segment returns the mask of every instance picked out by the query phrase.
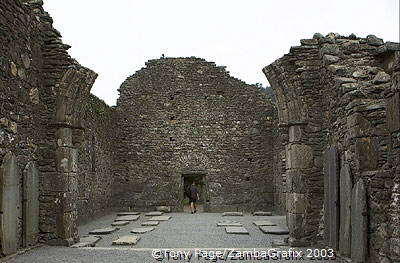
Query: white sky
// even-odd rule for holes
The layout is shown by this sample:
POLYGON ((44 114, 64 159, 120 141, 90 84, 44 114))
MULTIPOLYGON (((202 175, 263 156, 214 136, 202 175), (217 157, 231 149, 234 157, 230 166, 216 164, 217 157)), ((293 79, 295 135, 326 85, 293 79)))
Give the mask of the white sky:
POLYGON ((62 34, 64 43, 71 45, 70 54, 82 65, 90 68, 99 74, 91 92, 104 100, 110 105, 115 105, 118 94, 117 90, 124 80, 142 67, 147 60, 161 57, 163 53, 168 57, 183 57, 196 56, 226 67, 230 74, 251 84, 259 82, 267 86, 267 81, 261 69, 287 53, 291 46, 299 45, 300 38, 311 38, 316 31, 325 35, 333 31, 345 36, 353 33, 363 38, 372 33, 386 41, 399 42, 399 0, 195 0, 44 0, 44 7, 54 19, 54 25, 62 34))

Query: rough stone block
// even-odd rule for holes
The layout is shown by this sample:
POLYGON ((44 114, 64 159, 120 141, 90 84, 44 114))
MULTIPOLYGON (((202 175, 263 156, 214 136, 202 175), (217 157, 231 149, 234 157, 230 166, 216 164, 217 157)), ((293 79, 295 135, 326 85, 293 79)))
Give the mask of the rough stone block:
POLYGON ((72 141, 72 129, 70 128, 59 128, 56 132, 57 145, 60 147, 71 147, 73 146, 72 141))
POLYGON ((140 215, 140 212, 119 212, 118 211, 117 216, 121 216, 136 215, 140 215))
POLYGON ((159 225, 159 221, 145 221, 147 222, 142 222, 141 225, 144 226, 155 226, 159 225))
POLYGON ((0 192, 1 196, 0 205, 0 224, 1 250, 4 255, 9 255, 17 252, 18 244, 18 225, 19 197, 19 184, 20 180, 19 176, 19 172, 15 156, 11 153, 7 153, 3 159, 0 169, 0 192))
POLYGON ((171 211, 171 207, 169 206, 158 206, 157 205, 156 210, 161 212, 170 213, 171 211))
POLYGON ((225 229, 226 233, 231 234, 244 234, 249 235, 249 232, 243 227, 226 227, 225 229))
POLYGON ((222 227, 233 226, 238 227, 243 226, 243 224, 239 222, 235 221, 227 220, 222 220, 224 221, 219 221, 217 224, 218 227, 222 227))
POLYGON ((144 215, 149 216, 160 216, 164 214, 164 212, 158 211, 155 211, 147 213, 144 215))
POLYGON ((123 236, 118 239, 113 241, 112 244, 113 245, 135 245, 139 242, 140 238, 139 236, 127 235, 128 236, 123 236))
POLYGON ((286 171, 286 184, 287 192, 290 193, 297 193, 304 194, 306 191, 305 179, 304 174, 297 170, 288 170, 290 171, 286 171))
POLYGON ((108 227, 106 228, 102 228, 93 230, 89 232, 89 234, 100 235, 105 235, 110 234, 120 229, 118 228, 112 227, 108 227))
POLYGON ((75 248, 90 247, 95 247, 96 243, 101 240, 101 237, 95 236, 83 236, 85 237, 81 237, 79 242, 71 246, 71 248, 75 248))
POLYGON ((366 191, 363 180, 359 179, 352 189, 351 212, 351 256, 352 262, 359 263, 366 262, 366 258, 368 251, 368 245, 367 241, 368 237, 368 231, 367 208, 367 200, 366 191))
POLYGON ((342 165, 340 173, 340 218, 339 241, 339 250, 341 255, 348 256, 350 255, 351 229, 351 205, 352 185, 352 181, 351 172, 349 164, 346 163, 342 165))
POLYGON ((293 144, 288 146, 287 147, 287 168, 290 169, 296 169, 309 168, 313 167, 314 163, 313 149, 310 146, 302 144, 293 144))
POLYGON ((297 125, 293 125, 289 127, 289 142, 299 142, 301 140, 303 131, 301 126, 297 125))
POLYGON ((272 216, 272 212, 259 211, 255 211, 254 213, 253 211, 253 216, 272 216))
POLYGON ((266 234, 284 235, 289 234, 289 230, 286 228, 281 227, 277 226, 261 226, 259 227, 262 232, 266 234))
POLYGON ((112 223, 111 222, 111 226, 122 226, 126 225, 130 223, 130 221, 116 221, 112 223))
POLYGON ((304 218, 304 214, 299 214, 287 213, 287 224, 291 234, 294 238, 299 239, 303 237, 304 236, 305 222, 304 218))
POLYGON ((142 234, 153 231, 156 228, 154 227, 142 227, 140 228, 135 228, 130 231, 132 233, 138 234, 142 234))
POLYGON ((147 220, 152 221, 167 221, 172 217, 170 216, 156 216, 152 217, 149 219, 147 220))
POLYGON ((266 220, 262 220, 258 221, 254 221, 254 223, 253 221, 254 225, 259 226, 276 226, 276 224, 270 221, 266 220))
POLYGON ((127 215, 125 216, 120 216, 115 219, 115 221, 137 221, 139 219, 140 215, 127 215))
POLYGON ((225 212, 221 215, 224 216, 243 216, 243 213, 241 212, 225 212))
POLYGON ((38 241, 39 229, 39 172, 34 162, 29 162, 26 167, 24 172, 23 189, 23 235, 24 233, 23 241, 24 247, 35 245, 38 241))

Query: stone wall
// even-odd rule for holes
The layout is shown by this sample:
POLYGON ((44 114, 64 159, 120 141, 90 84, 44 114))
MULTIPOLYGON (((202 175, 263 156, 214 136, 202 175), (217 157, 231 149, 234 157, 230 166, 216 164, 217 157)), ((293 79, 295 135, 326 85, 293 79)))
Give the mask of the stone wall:
POLYGON ((184 176, 194 175, 203 176, 204 190, 202 194, 208 211, 228 209, 233 210, 241 210, 270 209, 273 204, 273 154, 272 139, 273 108, 268 98, 257 88, 229 76, 223 67, 217 67, 214 63, 196 58, 163 58, 156 60, 151 60, 146 63, 146 67, 138 71, 124 82, 121 87, 117 107, 121 132, 118 136, 120 143, 116 157, 118 161, 115 182, 115 201, 117 206, 152 209, 156 205, 168 205, 177 210, 182 209, 184 176))
MULTIPOLYGON (((0 4, 0 118, 0 160, 2 160, 1 181, 5 182, 14 175, 19 178, 17 186, 11 190, 7 188, 7 184, 3 185, 1 193, 15 199, 18 205, 15 219, 18 228, 16 236, 17 247, 7 248, 8 237, 2 236, 2 255, 14 253, 15 248, 36 244, 38 237, 34 230, 35 218, 39 221, 40 241, 72 242, 77 236, 77 227, 78 175, 79 171, 78 158, 79 154, 78 147, 82 144, 84 131, 81 121, 83 112, 85 112, 90 89, 97 75, 92 71, 80 65, 67 54, 69 46, 62 43, 60 33, 52 27, 52 19, 43 9, 41 0, 19 1, 4 0, 0 4), (26 201, 28 197, 35 198, 37 189, 39 190, 40 214, 32 214, 33 221, 25 211, 36 211, 36 202, 26 201), (37 176, 39 180, 36 190, 29 187, 29 184, 35 185, 37 176)), ((5 218, 14 217, 13 212, 5 211, 8 207, 2 203, 1 211, 5 218)), ((102 185, 104 181, 97 181, 101 188, 110 187, 110 183, 102 185)), ((103 208, 103 205, 92 205, 94 210, 103 208)), ((98 186, 93 183, 90 187, 97 190, 98 186)), ((4 225, 6 229, 12 227, 4 225)), ((99 168, 104 175, 104 170, 99 168)), ((92 203, 96 203, 94 198, 92 203)))
POLYGON ((79 131, 76 132, 74 137, 79 147, 79 162, 78 191, 79 193, 77 206, 78 212, 78 223, 81 223, 100 215, 110 210, 111 207, 113 174, 113 160, 114 154, 115 132, 117 125, 115 118, 114 110, 103 101, 99 99, 95 95, 90 95, 89 101, 85 108, 82 123, 85 132, 79 131))
POLYGON ((399 228, 398 219, 398 210, 394 208, 398 198, 398 188, 394 179, 399 166, 397 149, 398 145, 397 139, 399 116, 398 90, 396 66, 400 46, 396 43, 385 43, 380 39, 372 35, 365 38, 358 38, 353 35, 346 37, 331 33, 325 37, 316 33, 313 39, 301 40, 301 46, 291 48, 290 53, 263 69, 277 96, 280 125, 289 125, 289 146, 286 151, 287 155, 287 211, 291 241, 317 241, 319 215, 323 205, 323 193, 325 192, 324 214, 331 217, 325 217, 324 228, 325 243, 339 250, 339 243, 353 235, 352 247, 356 247, 360 244, 368 244, 368 253, 356 253, 348 247, 341 247, 339 253, 343 256, 350 257, 357 262, 368 256, 368 262, 386 262, 398 260, 398 234, 395 229, 399 228), (338 210, 343 208, 346 199, 353 199, 353 205, 350 209, 351 213, 357 212, 358 206, 362 207, 365 201, 366 210, 357 217, 351 216, 345 209, 340 216, 338 210), (345 191, 347 185, 338 186, 350 172, 350 183, 353 187, 353 194, 345 191), (350 223, 355 226, 363 224, 364 219, 366 223, 366 229, 350 228, 350 223), (362 184, 366 189, 366 196, 359 195, 362 184), (303 190, 306 194, 304 200, 299 199, 303 190), (309 194, 314 191, 314 206, 309 194), (310 156, 302 160, 298 160, 298 156, 310 156), (321 159, 324 149, 329 148, 324 154, 325 160, 321 159), (324 170, 326 179, 324 188, 324 170), (346 173, 346 166, 351 170, 346 173), (337 199, 337 204, 331 202, 337 199), (336 185, 335 191, 331 190, 336 185))

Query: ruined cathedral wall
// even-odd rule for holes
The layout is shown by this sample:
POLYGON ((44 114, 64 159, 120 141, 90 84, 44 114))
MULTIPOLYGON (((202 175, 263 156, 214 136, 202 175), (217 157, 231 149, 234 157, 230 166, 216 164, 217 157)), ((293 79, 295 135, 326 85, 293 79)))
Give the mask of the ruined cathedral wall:
POLYGON ((117 206, 152 209, 156 205, 168 205, 177 210, 181 209, 185 171, 204 174, 205 191, 202 195, 210 211, 226 209, 250 210, 271 208, 273 203, 272 150, 271 143, 273 108, 266 96, 255 87, 233 78, 224 69, 202 59, 192 58, 164 58, 147 62, 145 67, 127 79, 121 86, 117 108, 121 130, 119 136, 121 144, 116 155, 117 167, 114 197, 117 206))
MULTIPOLYGON (((92 71, 80 65, 68 55, 69 46, 62 43, 60 33, 52 27, 53 20, 42 8, 42 1, 16 1, 6 0, 0 2, 0 25, 2 32, 0 39, 0 161, 2 169, 3 183, 6 176, 17 177, 17 221, 18 233, 14 242, 14 234, 2 238, 2 242, 9 244, 17 243, 18 247, 34 245, 38 241, 54 241, 58 244, 65 244, 77 237, 76 223, 78 215, 77 204, 80 173, 79 166, 79 145, 86 142, 84 138, 85 130, 82 124, 82 114, 86 109, 90 89, 97 75, 92 71), (27 214, 26 188, 33 193, 39 190, 39 213, 27 214), (39 226, 28 240, 25 233, 28 227, 35 226, 28 219, 39 220, 39 226), (25 180, 37 175, 39 182, 38 189, 31 187, 25 180), (19 169, 15 170, 14 163, 19 169)), ((1 225, 10 233, 14 232, 7 219, 15 216, 12 210, 1 211, 7 218, 1 225)), ((110 183, 102 185, 104 180, 94 181, 90 186, 94 191, 102 187, 109 187, 110 183)), ((3 256, 15 252, 15 247, 2 246, 3 256)), ((103 202, 104 198, 94 194, 91 203, 103 202)), ((101 209, 105 204, 96 204, 91 211, 101 209)), ((8 185, 3 184, 1 194, 6 193, 8 185)), ((103 168, 99 168, 102 175, 106 173, 103 168)), ((100 167, 108 165, 106 160, 100 167)), ((101 190, 101 194, 106 194, 107 190, 101 190)), ((2 209, 8 209, 6 205, 2 204, 2 209)), ((100 163, 103 157, 99 157, 100 163)))
POLYGON ((78 218, 78 224, 80 224, 110 211, 111 209, 113 173, 114 148, 116 137, 115 138, 117 123, 115 117, 115 111, 102 100, 91 94, 82 117, 82 124, 84 131, 77 131, 74 135, 75 140, 79 143, 79 161, 78 194, 77 206, 78 218))
MULTIPOLYGON (((313 39, 301 39, 301 46, 292 48, 290 53, 266 68, 264 70, 278 97, 279 120, 282 126, 299 109, 308 109, 318 102, 321 116, 304 115, 306 122, 319 122, 322 134, 309 136, 308 140, 317 142, 312 146, 314 159, 316 146, 321 150, 329 149, 321 156, 318 174, 319 180, 307 183, 307 188, 315 187, 324 192, 325 198, 324 209, 320 206, 317 211, 325 216, 309 215, 307 209, 303 218, 315 228, 318 219, 326 219, 319 225, 319 236, 312 231, 311 240, 318 240, 318 236, 323 239, 325 244, 335 248, 343 256, 355 259, 360 255, 368 257, 368 262, 382 262, 387 259, 398 260, 398 232, 398 210, 394 209, 398 194, 395 177, 398 166, 397 138, 399 117, 398 85, 396 81, 396 66, 399 48, 398 43, 385 43, 380 39, 372 35, 365 38, 358 38, 353 35, 348 37, 332 34, 325 37, 316 34, 313 39), (358 228, 350 229, 350 213, 357 213, 357 207, 352 207, 348 213, 345 207, 346 200, 351 200, 359 207, 366 206, 366 212, 352 217, 351 226, 365 225, 365 230, 358 232, 358 228), (338 186, 350 172, 350 187, 354 193, 346 192, 346 185, 338 186), (365 185, 366 196, 355 194, 356 182, 365 185), (308 91, 304 81, 299 83, 298 79, 307 79, 315 81, 308 91), (354 253, 358 247, 368 247, 368 252, 354 253), (314 56, 303 56, 295 50, 303 50, 303 55, 314 50, 314 56), (314 94, 311 100, 304 100, 301 96, 314 94), (337 193, 333 192, 332 179, 337 184, 337 193), (297 104, 293 109, 289 108, 292 101, 297 104), (331 178, 322 183, 324 169, 325 179, 331 178), (315 74, 309 74, 312 69, 316 69, 315 74)), ((292 239, 307 239, 308 231, 296 233, 296 229, 308 229, 301 226, 302 220, 295 220, 294 226, 290 222, 290 211, 297 203, 288 200, 287 209, 292 239)), ((289 142, 294 137, 303 136, 305 129, 295 130, 289 125, 289 142)), ((286 174, 288 183, 299 176, 293 176, 291 169, 287 166, 286 174)), ((287 185, 289 196, 297 193, 287 185)), ((288 148, 287 153, 287 162, 289 167, 291 154, 288 148)), ((300 179, 296 184, 301 184, 305 181, 300 179)))

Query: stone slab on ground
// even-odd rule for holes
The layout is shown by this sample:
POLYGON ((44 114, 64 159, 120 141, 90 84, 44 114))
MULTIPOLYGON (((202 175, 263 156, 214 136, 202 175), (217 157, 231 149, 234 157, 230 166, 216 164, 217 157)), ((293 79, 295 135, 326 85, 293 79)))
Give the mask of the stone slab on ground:
POLYGON ((115 219, 115 221, 137 221, 139 219, 140 215, 128 215, 126 216, 120 216, 115 219))
POLYGON ((140 215, 140 212, 117 212, 117 216, 121 216, 134 215, 140 215))
POLYGON ((224 216, 243 216, 243 213, 241 212, 225 212, 221 215, 224 216))
POLYGON ((268 234, 284 235, 289 233, 288 229, 286 228, 281 227, 277 226, 259 226, 260 229, 263 233, 268 234))
POLYGON ((170 213, 171 211, 171 207, 169 206, 158 206, 157 205, 156 210, 160 212, 170 213))
POLYGON ((225 229, 226 233, 231 234, 244 234, 249 235, 249 233, 246 228, 242 227, 226 227, 225 229))
POLYGON ((155 216, 148 219, 150 221, 167 221, 172 217, 170 216, 155 216))
POLYGON ((339 181, 340 183, 339 191, 340 196, 339 200, 340 200, 340 216, 339 239, 339 250, 342 256, 350 256, 351 232, 351 205, 352 181, 350 165, 346 163, 344 163, 341 168, 339 181))
POLYGON ((118 230, 119 230, 119 228, 113 227, 105 227, 107 228, 102 228, 93 230, 88 233, 90 234, 101 235, 105 235, 110 234, 118 230))
POLYGON ((112 245, 136 245, 140 239, 140 237, 138 236, 130 235, 126 235, 128 236, 123 236, 112 242, 112 245))
POLYGON ((224 221, 219 221, 217 224, 218 227, 228 227, 230 226, 235 227, 239 227, 243 226, 243 224, 239 222, 235 221, 227 220, 222 220, 224 221))
POLYGON ((156 228, 154 227, 141 227, 139 228, 135 228, 130 231, 132 233, 138 234, 142 234, 153 231, 156 228))
POLYGON ((113 226, 122 226, 126 225, 130 223, 130 221, 116 221, 110 224, 113 226))
POLYGON ((160 216, 164 214, 164 212, 158 211, 155 211, 147 213, 144 215, 149 216, 160 216))
POLYGON ((252 222, 255 224, 253 225, 260 226, 276 226, 276 224, 270 221, 266 220, 258 220, 260 221, 256 221, 252 222))
POLYGON ((97 244, 96 243, 102 238, 98 236, 85 236, 80 238, 80 242, 77 243, 71 246, 71 248, 76 248, 89 247, 93 247, 97 244))
POLYGON ((259 211, 255 211, 254 213, 253 211, 253 216, 272 216, 272 212, 259 211))
POLYGON ((285 240, 275 239, 277 240, 273 240, 271 243, 271 246, 274 247, 288 246, 288 243, 285 242, 285 240))
POLYGON ((141 225, 144 226, 155 226, 159 225, 159 221, 145 221, 147 222, 142 222, 141 225))

